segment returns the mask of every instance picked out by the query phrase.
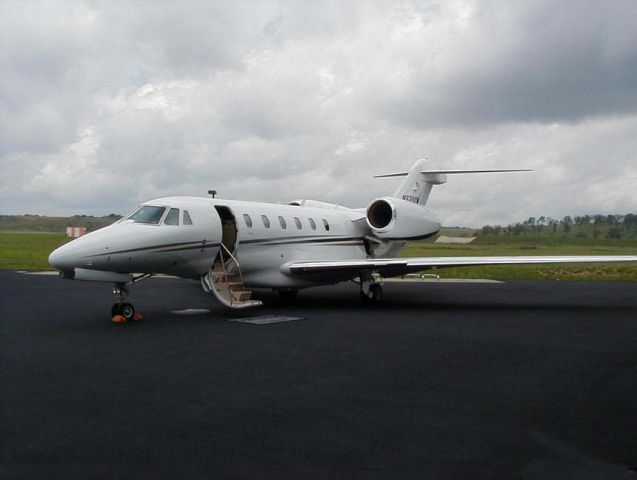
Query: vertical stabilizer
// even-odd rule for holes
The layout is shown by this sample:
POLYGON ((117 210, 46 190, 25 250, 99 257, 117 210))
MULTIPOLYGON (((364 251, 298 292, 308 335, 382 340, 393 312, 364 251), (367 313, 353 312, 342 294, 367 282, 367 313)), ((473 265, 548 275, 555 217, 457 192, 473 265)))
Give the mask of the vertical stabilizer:
POLYGON ((375 176, 375 178, 398 176, 406 176, 396 191, 392 196, 424 206, 427 201, 433 186, 446 183, 447 179, 446 175, 435 173, 426 173, 425 168, 427 160, 423 159, 419 159, 413 165, 411 169, 408 173, 401 173, 375 176))

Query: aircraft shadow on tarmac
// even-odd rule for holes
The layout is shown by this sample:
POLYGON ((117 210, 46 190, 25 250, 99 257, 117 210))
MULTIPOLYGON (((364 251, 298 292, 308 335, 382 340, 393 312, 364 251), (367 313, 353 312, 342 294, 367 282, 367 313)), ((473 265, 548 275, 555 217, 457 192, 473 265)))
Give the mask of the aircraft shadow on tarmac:
POLYGON ((502 288, 503 284, 489 284, 452 287, 448 284, 441 290, 437 284, 432 289, 427 285, 410 285, 409 291, 403 291, 399 285, 391 285, 381 302, 365 302, 360 299, 354 287, 337 288, 327 287, 320 289, 300 291, 298 297, 292 299, 282 298, 274 292, 266 291, 255 291, 255 296, 264 303, 264 309, 251 309, 250 312, 274 309, 285 312, 301 309, 310 309, 314 312, 333 310, 356 310, 362 312, 380 311, 387 313, 402 311, 430 312, 437 310, 552 310, 559 311, 564 310, 575 311, 580 310, 637 309, 637 303, 607 298, 602 294, 592 302, 590 297, 577 291, 577 286, 570 285, 566 290, 557 290, 549 283, 533 282, 540 285, 540 289, 526 290, 522 288, 502 288), (552 289, 551 295, 546 293, 544 289, 552 289))
POLYGON ((385 284, 385 294, 380 302, 365 302, 360 297, 357 284, 347 283, 301 290, 295 298, 285 298, 271 290, 254 290, 254 297, 262 301, 264 306, 233 311, 224 308, 212 298, 204 296, 196 283, 180 280, 174 280, 178 290, 170 301, 170 307, 159 305, 149 305, 149 293, 142 290, 133 293, 136 301, 146 304, 144 311, 153 316, 173 311, 194 308, 210 311, 181 317, 205 319, 227 319, 278 314, 301 316, 321 314, 350 313, 358 315, 371 315, 375 313, 390 317, 395 313, 430 314, 436 312, 454 311, 471 313, 502 312, 551 312, 560 313, 595 312, 637 310, 635 298, 635 286, 631 283, 519 281, 513 282, 464 284, 417 282, 389 282, 385 284))

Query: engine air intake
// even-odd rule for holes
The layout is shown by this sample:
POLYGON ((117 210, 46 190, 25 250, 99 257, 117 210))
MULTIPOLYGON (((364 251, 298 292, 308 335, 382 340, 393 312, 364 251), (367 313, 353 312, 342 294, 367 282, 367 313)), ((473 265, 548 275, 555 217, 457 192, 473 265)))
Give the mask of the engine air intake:
POLYGON ((382 229, 388 226, 393 219, 394 213, 392 205, 384 199, 380 199, 375 201, 368 207, 367 216, 368 221, 371 226, 378 229, 382 229))

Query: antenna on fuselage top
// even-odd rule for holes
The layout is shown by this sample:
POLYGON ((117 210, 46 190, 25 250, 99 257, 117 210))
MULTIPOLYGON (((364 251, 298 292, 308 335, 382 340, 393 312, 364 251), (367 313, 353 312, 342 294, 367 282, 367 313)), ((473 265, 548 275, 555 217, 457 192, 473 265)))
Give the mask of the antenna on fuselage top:
POLYGON ((217 193, 217 191, 215 190, 208 190, 208 194, 209 194, 213 197, 211 198, 215 198, 215 196, 217 193))

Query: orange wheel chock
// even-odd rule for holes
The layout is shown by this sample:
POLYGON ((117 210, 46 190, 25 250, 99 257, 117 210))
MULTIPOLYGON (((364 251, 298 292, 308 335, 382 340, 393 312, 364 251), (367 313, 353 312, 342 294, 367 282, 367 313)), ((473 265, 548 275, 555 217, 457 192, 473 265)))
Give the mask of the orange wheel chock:
POLYGON ((137 313, 135 313, 132 318, 133 321, 139 321, 143 320, 143 316, 137 313))
POLYGON ((124 323, 126 322, 126 318, 124 316, 120 315, 116 315, 112 317, 112 322, 115 323, 124 323))

